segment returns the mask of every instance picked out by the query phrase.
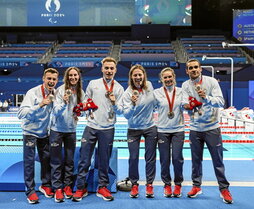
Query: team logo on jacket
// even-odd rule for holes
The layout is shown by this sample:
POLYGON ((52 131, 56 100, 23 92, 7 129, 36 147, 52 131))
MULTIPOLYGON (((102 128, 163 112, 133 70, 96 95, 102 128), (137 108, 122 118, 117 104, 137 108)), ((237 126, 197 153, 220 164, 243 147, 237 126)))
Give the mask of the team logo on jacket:
POLYGON ((127 142, 129 143, 131 143, 135 140, 131 139, 128 139, 127 142))
POLYGON ((84 143, 88 141, 84 138, 82 138, 81 141, 82 142, 84 143))
POLYGON ((159 138, 158 143, 166 143, 161 139, 160 140, 159 138))
POLYGON ((29 147, 33 147, 35 144, 36 143, 30 141, 26 143, 26 146, 29 147))
POLYGON ((51 142, 51 147, 58 147, 60 145, 58 143, 54 142, 52 144, 51 142))

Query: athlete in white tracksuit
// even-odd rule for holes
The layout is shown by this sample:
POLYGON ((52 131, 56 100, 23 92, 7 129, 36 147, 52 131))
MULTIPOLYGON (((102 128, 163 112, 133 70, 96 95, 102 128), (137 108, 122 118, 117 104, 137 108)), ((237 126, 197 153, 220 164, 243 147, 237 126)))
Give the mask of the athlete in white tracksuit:
POLYGON ((138 197, 138 189, 139 171, 138 167, 139 161, 139 154, 141 137, 143 136, 145 139, 145 150, 146 172, 146 180, 147 184, 146 197, 154 197, 152 184, 155 178, 156 162, 157 131, 153 118, 153 114, 155 106, 155 102, 153 94, 153 87, 151 82, 147 81, 147 78, 145 70, 141 65, 135 65, 130 69, 129 76, 129 86, 124 93, 122 100, 123 110, 124 115, 128 121, 128 128, 127 139, 130 156, 129 157, 129 177, 132 184, 132 190, 130 194, 132 198, 138 197))
POLYGON ((190 143, 192 159, 192 174, 193 188, 188 194, 189 197, 195 197, 202 192, 200 187, 202 182, 202 165, 204 145, 206 142, 206 144, 211 156, 215 173, 224 202, 229 203, 233 202, 231 194, 228 190, 229 184, 225 176, 225 170, 223 160, 223 150, 221 132, 219 122, 219 108, 224 107, 224 99, 218 82, 213 78, 201 74, 202 70, 199 61, 194 59, 195 60, 189 60, 186 65, 186 71, 190 78, 182 84, 183 100, 182 102, 184 107, 190 113, 190 143), (189 100, 190 96, 203 104, 199 107, 199 111, 190 110, 192 105, 189 100))
POLYGON ((85 101, 85 94, 82 88, 82 79, 80 71, 77 67, 70 67, 65 71, 64 80, 64 84, 59 87, 56 92, 56 99, 52 113, 52 118, 50 134, 50 155, 51 173, 52 187, 56 194, 55 199, 56 202, 61 202, 64 200, 63 192, 66 198, 72 198, 73 175, 74 169, 74 156, 76 145, 76 129, 78 118, 73 111, 74 107, 78 104, 85 101), (64 151, 64 157, 62 157, 62 148, 64 151))
POLYGON ((35 165, 35 153, 36 155, 35 147, 37 147, 38 153, 40 159, 41 167, 41 175, 42 187, 47 187, 50 195, 54 195, 51 191, 50 165, 49 158, 49 131, 50 117, 53 106, 52 100, 54 93, 54 88, 58 81, 58 71, 52 68, 49 68, 44 71, 43 80, 43 84, 35 87, 29 90, 26 94, 18 112, 18 118, 22 120, 21 125, 23 132, 23 144, 24 176, 26 188, 26 194, 28 198, 28 203, 37 203, 40 199, 36 196, 35 189, 34 173, 35 165), (33 196, 31 199, 31 194, 33 196))
POLYGON ((164 196, 169 197, 173 196, 177 197, 181 197, 181 185, 183 181, 183 165, 184 161, 183 157, 184 133, 184 124, 183 109, 181 104, 182 100, 182 93, 181 88, 176 87, 176 80, 174 70, 170 68, 164 68, 160 74, 160 78, 163 84, 163 86, 155 90, 154 91, 154 95, 158 112, 158 120, 157 124, 158 134, 158 146, 160 154, 161 172, 161 177, 164 184, 164 196), (170 170, 171 154, 172 156, 172 161, 174 172, 174 177, 175 189, 172 194, 171 187, 171 179, 170 170))
POLYGON ((124 91, 123 87, 113 78, 116 72, 116 62, 112 57, 107 57, 102 60, 102 68, 103 76, 102 78, 90 81, 87 87, 86 92, 89 99, 90 97, 99 108, 93 113, 93 117, 88 117, 87 125, 83 133, 81 142, 80 157, 78 168, 77 185, 78 190, 76 192, 73 197, 73 201, 80 201, 87 191, 86 187, 87 187, 86 177, 88 173, 91 163, 91 159, 96 144, 98 141, 98 159, 99 181, 98 185, 97 196, 101 197, 105 200, 110 201, 114 199, 107 187, 109 183, 109 178, 108 174, 109 166, 109 162, 112 150, 114 137, 114 125, 116 122, 116 114, 122 114, 122 109, 119 104, 124 91))

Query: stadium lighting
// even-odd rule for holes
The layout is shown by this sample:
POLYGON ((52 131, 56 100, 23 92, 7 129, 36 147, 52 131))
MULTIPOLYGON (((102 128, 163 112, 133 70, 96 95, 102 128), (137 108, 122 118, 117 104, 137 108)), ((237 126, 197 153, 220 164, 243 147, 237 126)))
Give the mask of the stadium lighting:
POLYGON ((203 68, 211 68, 212 70, 212 77, 214 77, 214 67, 212 66, 200 66, 203 68))
POLYGON ((254 44, 248 43, 242 44, 238 44, 232 43, 222 42, 222 46, 223 48, 227 47, 238 46, 254 46, 254 44))
POLYGON ((205 55, 203 55, 202 60, 203 61, 207 59, 213 59, 217 60, 215 59, 219 60, 217 59, 226 60, 230 60, 231 62, 231 87, 230 98, 231 96, 230 101, 230 106, 233 106, 233 78, 234 62, 232 57, 208 57, 205 55))

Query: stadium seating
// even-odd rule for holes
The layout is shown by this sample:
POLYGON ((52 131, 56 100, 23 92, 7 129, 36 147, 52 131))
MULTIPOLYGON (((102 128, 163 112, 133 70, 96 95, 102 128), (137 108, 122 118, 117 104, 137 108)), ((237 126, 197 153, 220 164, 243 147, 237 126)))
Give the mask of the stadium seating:
POLYGON ((46 56, 53 46, 53 42, 48 42, 50 43, 37 43, 29 44, 31 43, 19 44, 6 44, 1 46, 0 51, 0 63, 11 63, 13 62, 20 63, 20 66, 29 64, 30 63, 35 63, 39 61, 39 59, 43 58, 43 56, 46 56))
MULTIPOLYGON (((59 57, 64 58, 82 58, 87 57, 85 58, 104 57, 109 56, 111 52, 112 48, 112 42, 105 41, 105 42, 85 43, 65 43, 61 44, 55 52, 54 56, 52 57, 57 58, 59 57)), ((52 60, 55 61, 56 59, 52 60)))
POLYGON ((126 41, 121 44, 120 56, 120 60, 123 61, 175 61, 175 52, 171 44, 169 43, 142 43, 139 41, 126 41))
POLYGON ((203 55, 206 55, 208 57, 232 57, 234 62, 234 64, 245 64, 247 63, 247 59, 237 47, 229 48, 223 48, 221 43, 227 39, 223 36, 194 36, 190 38, 180 38, 179 40, 183 47, 183 52, 186 58, 186 60, 192 58, 198 59, 202 64, 230 64, 231 61, 228 59, 222 60, 224 59, 210 59, 202 60, 203 55))

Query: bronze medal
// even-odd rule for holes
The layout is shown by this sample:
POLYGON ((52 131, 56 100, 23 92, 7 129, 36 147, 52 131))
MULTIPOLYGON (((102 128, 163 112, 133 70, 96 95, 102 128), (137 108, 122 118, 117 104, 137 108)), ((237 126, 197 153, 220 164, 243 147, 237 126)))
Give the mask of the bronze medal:
POLYGON ((66 89, 65 94, 70 97, 72 94, 72 90, 70 89, 66 89))
POLYGON ((49 94, 48 97, 48 98, 51 102, 54 101, 54 95, 53 94, 49 94))
POLYGON ((202 81, 202 75, 200 81, 194 84, 195 91, 198 92, 202 90, 202 85, 201 87, 202 81))
POLYGON ((134 96, 137 96, 138 98, 139 94, 139 91, 137 90, 133 90, 133 92, 132 92, 134 96))
POLYGON ((112 80, 110 88, 109 89, 106 82, 103 78, 103 82, 105 87, 106 92, 105 95, 106 98, 109 98, 110 95, 113 94, 114 80, 112 80))
POLYGON ((109 95, 110 97, 113 93, 114 92, 107 91, 105 94, 106 98, 110 99, 109 98, 109 95))
POLYGON ((173 119, 174 117, 174 112, 168 112, 168 115, 169 119, 173 119))
POLYGON ((195 90, 198 92, 202 90, 202 88, 200 84, 196 84, 195 86, 195 90))

